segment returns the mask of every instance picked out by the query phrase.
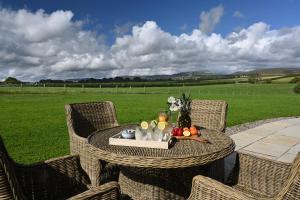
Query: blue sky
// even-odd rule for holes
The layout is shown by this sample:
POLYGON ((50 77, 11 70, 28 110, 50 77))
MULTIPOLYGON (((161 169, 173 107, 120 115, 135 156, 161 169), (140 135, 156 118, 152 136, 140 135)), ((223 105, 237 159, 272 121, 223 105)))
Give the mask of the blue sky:
POLYGON ((256 22, 262 21, 265 22, 275 29, 287 27, 296 26, 300 24, 300 1, 294 0, 229 0, 225 1, 219 0, 210 1, 202 0, 191 0, 187 1, 181 0, 92 0, 83 1, 79 0, 41 0, 37 1, 27 0, 10 0, 6 1, 2 1, 2 6, 14 9, 26 8, 34 12, 41 8, 49 13, 59 10, 71 10, 74 14, 74 20, 84 20, 88 19, 89 23, 84 26, 86 29, 96 30, 100 33, 106 35, 108 41, 112 43, 116 36, 112 34, 116 26, 127 26, 143 23, 149 20, 156 21, 160 27, 164 30, 177 35, 183 32, 190 32, 199 26, 199 16, 202 11, 206 11, 221 4, 224 7, 225 11, 221 21, 215 28, 215 32, 225 35, 237 29, 248 26, 256 22), (239 11, 244 16, 238 17, 234 17, 235 11, 239 11))
POLYGON ((42 0, 36 1, 18 0, 0 1, 0 80, 10 75, 26 80, 37 80, 43 78, 55 78, 106 77, 128 75, 163 74, 169 74, 187 71, 209 70, 216 73, 231 73, 237 71, 245 71, 259 68, 278 67, 300 67, 300 1, 294 0, 230 0, 224 1, 218 0, 212 1, 148 0, 104 0, 100 1, 58 0, 42 0))

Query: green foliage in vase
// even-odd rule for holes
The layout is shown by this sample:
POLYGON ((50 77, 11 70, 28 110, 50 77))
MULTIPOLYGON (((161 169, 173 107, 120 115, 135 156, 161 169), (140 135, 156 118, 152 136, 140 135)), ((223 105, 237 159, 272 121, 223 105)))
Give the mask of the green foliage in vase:
POLYGON ((180 109, 181 114, 186 113, 186 114, 190 114, 191 110, 191 103, 192 101, 190 95, 188 97, 184 92, 181 97, 180 98, 180 99, 182 106, 180 109))
POLYGON ((189 128, 191 125, 191 120, 190 116, 191 108, 191 103, 192 101, 190 95, 188 97, 184 92, 180 98, 181 104, 180 113, 180 117, 178 119, 178 126, 182 128, 187 127, 189 128))

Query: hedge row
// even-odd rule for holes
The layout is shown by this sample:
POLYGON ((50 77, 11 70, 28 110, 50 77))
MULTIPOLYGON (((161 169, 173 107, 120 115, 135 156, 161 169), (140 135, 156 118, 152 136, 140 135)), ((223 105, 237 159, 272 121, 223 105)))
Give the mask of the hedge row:
MULTIPOLYGON (((97 88, 107 88, 118 87, 122 88, 137 87, 169 87, 190 86, 205 85, 226 84, 231 84, 235 83, 235 81, 229 80, 205 80, 207 81, 195 82, 183 82, 185 83, 179 82, 134 82, 114 83, 64 83, 66 84, 60 83, 55 83, 35 84, 24 84, 21 86, 25 87, 27 86, 42 87, 76 87, 97 88)), ((20 85, 8 85, 10 86, 14 86, 19 87, 20 85)), ((1 85, 4 86, 9 86, 7 85, 1 85)))

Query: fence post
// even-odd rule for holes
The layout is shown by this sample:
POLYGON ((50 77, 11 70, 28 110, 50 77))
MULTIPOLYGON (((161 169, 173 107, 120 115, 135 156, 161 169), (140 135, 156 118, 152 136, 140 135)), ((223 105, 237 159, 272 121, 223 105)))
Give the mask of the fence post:
POLYGON ((116 83, 116 95, 118 92, 118 85, 116 83))
POLYGON ((82 84, 82 92, 84 92, 84 84, 82 84))
POLYGON ((146 95, 146 87, 144 85, 144 92, 146 95))

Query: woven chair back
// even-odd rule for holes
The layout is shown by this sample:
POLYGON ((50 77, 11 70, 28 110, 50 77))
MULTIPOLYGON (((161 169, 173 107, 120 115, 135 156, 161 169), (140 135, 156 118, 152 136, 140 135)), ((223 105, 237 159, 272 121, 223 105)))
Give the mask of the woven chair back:
POLYGON ((292 165, 292 167, 288 178, 283 188, 277 196, 276 200, 277 199, 295 200, 299 200, 300 198, 300 151, 297 156, 292 165))
POLYGON ((89 136, 93 132, 97 130, 113 127, 118 125, 115 108, 112 102, 107 101, 105 102, 99 102, 83 103, 71 104, 66 106, 66 110, 69 105, 69 112, 67 109, 67 117, 76 134, 80 136, 85 138, 89 136))
POLYGON ((191 116, 192 124, 195 125, 203 127, 209 129, 224 132, 226 127, 226 118, 228 105, 225 101, 221 100, 199 100, 195 99, 197 100, 192 100, 191 109, 191 116))
POLYGON ((14 171, 14 163, 8 154, 3 142, 3 141, 0 135, 0 199, 6 200, 7 199, 15 199, 17 200, 24 199, 24 197, 22 193, 19 185, 17 181, 17 178, 14 171))

